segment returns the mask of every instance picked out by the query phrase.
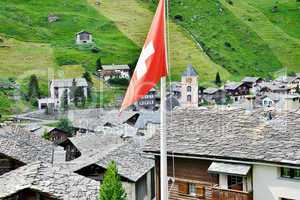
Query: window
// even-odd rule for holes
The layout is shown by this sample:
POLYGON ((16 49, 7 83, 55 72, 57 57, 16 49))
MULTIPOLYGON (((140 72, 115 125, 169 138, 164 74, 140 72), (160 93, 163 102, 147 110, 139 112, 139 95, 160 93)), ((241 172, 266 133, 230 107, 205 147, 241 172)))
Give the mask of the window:
POLYGON ((300 179, 300 169, 285 168, 281 168, 281 177, 286 178, 300 179))
POLYGON ((281 177, 290 178, 292 178, 292 170, 289 168, 281 168, 281 177))
POLYGON ((188 187, 189 191, 189 195, 196 196, 196 184, 193 183, 189 183, 188 187))
POLYGON ((294 169, 294 178, 299 179, 300 179, 300 169, 294 169))
POLYGON ((192 89, 191 86, 187 86, 187 91, 190 92, 191 92, 192 89))
POLYGON ((243 189, 243 177, 239 176, 233 176, 229 175, 228 178, 228 188, 230 189, 242 191, 243 189))
POLYGON ((55 87, 54 90, 54 94, 55 98, 59 98, 59 92, 57 87, 55 87))
POLYGON ((176 182, 178 186, 178 192, 181 194, 192 196, 196 196, 198 197, 205 198, 205 186, 201 185, 202 184, 192 183, 184 182, 180 181, 176 181, 176 182))
POLYGON ((191 102, 191 95, 188 95, 187 97, 187 101, 190 102, 191 102))

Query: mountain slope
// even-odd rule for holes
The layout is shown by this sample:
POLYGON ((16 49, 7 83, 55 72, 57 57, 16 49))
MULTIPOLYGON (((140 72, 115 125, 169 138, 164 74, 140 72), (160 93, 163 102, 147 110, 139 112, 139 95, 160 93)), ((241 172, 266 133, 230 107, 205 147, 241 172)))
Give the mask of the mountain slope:
MULTIPOLYGON (((182 28, 171 21, 169 26, 170 30, 170 52, 171 74, 171 78, 178 80, 188 64, 193 64, 200 74, 201 78, 201 82, 207 82, 214 80, 216 73, 218 70, 224 79, 229 78, 229 74, 226 69, 223 68, 212 61, 182 28)), ((153 16, 153 12, 146 8, 147 4, 133 0, 102 0, 100 5, 95 4, 96 0, 87 0, 92 5, 102 14, 111 20, 115 22, 116 26, 129 38, 134 42, 141 47, 143 44, 148 31, 150 27, 153 16)))
POLYGON ((252 0, 245 0, 244 2, 259 10, 261 12, 268 18, 270 22, 282 29, 285 32, 291 36, 300 39, 300 2, 296 0, 279 0, 281 1, 273 0, 266 0, 262 1, 252 0))
MULTIPOLYGON (((221 0, 222 4, 228 8, 233 14, 250 27, 254 31, 259 35, 262 40, 269 46, 273 53, 277 57, 284 67, 286 67, 291 70, 299 70, 300 64, 300 39, 291 36, 284 31, 278 26, 273 23, 258 9, 250 5, 244 0, 235 0, 233 6, 229 4, 224 0, 221 0)), ((292 24, 294 24, 297 28, 297 24, 300 24, 300 22, 296 22, 292 24)), ((289 29, 286 30, 294 34, 295 34, 294 30, 289 31, 289 29)), ((270 11, 273 8, 270 6, 270 11)), ((250 0, 252 3, 254 2, 250 0)), ((300 37, 300 30, 299 35, 300 37)), ((299 14, 300 17, 300 11, 299 14)))
POLYGON ((5 34, 8 37, 12 37, 21 41, 27 41, 41 43, 46 43, 50 44, 54 51, 55 62, 60 65, 69 64, 82 64, 91 71, 95 68, 95 60, 101 56, 104 63, 130 63, 135 60, 139 52, 139 48, 116 28, 112 22, 99 13, 84 0, 45 0, 41 1, 37 0, 2 0, 0 3, 0 32, 5 34), (75 34, 82 30, 90 31, 93 34, 94 44, 92 45, 79 46, 75 45, 75 34), (58 21, 51 23, 47 21, 48 14, 53 14, 59 17, 58 21), (90 50, 94 47, 100 48, 100 53, 94 53, 90 50))

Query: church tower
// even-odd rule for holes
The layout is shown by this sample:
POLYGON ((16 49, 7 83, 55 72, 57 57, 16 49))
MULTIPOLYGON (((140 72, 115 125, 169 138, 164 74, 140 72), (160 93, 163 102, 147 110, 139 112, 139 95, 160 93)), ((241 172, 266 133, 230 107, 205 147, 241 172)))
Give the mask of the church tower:
POLYGON ((198 74, 191 64, 189 66, 188 64, 186 71, 184 71, 181 77, 181 105, 184 107, 198 107, 199 96, 198 95, 198 74))

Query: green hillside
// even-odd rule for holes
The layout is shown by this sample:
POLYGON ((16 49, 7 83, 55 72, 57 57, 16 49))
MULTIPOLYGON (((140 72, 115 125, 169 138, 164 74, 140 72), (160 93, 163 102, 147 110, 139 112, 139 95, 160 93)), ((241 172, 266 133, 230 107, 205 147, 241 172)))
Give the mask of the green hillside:
MULTIPOLYGON (((224 79, 229 78, 229 74, 227 70, 212 61, 186 32, 182 28, 171 21, 169 25, 170 31, 170 57, 171 79, 180 80, 180 75, 185 69, 188 64, 193 64, 201 76, 201 83, 209 84, 213 81, 218 70, 224 79)), ((142 46, 150 27, 153 16, 153 12, 148 9, 149 4, 142 3, 138 0, 102 0, 100 6, 95 4, 96 0, 88 0, 88 2, 98 10, 98 12, 104 15, 115 23, 118 28, 121 31, 137 45, 142 46)))
MULTIPOLYGON (((14 38, 18 45, 13 48, 0 49, 0 70, 8 76, 20 75, 24 70, 28 75, 33 69, 37 72, 47 67, 56 70, 62 65, 82 64, 86 68, 92 72, 95 67, 95 60, 100 56, 103 63, 131 63, 138 58, 139 52, 151 23, 157 1, 141 0, 102 0, 100 5, 96 5, 94 0, 43 0, 2 0, 0 4, 0 34, 5 38, 14 38), (75 45, 74 39, 76 31, 85 30, 93 32, 94 44, 82 46, 75 45), (56 14, 59 18, 58 22, 49 23, 46 18, 50 14, 56 14), (21 61, 31 53, 33 54, 32 59, 21 61), (99 48, 100 52, 92 52, 93 48, 99 48), (11 59, 16 54, 16 59, 11 59), (33 47, 41 45, 42 47, 33 47)), ((202 83, 210 84, 218 70, 223 79, 239 79, 246 75, 255 75, 266 76, 271 75, 284 67, 294 71, 299 71, 300 61, 300 22, 299 3, 294 0, 258 0, 172 0, 170 7, 170 45, 171 79, 178 79, 187 64, 192 63, 200 73, 202 83)))
POLYGON ((254 4, 254 0, 235 0, 233 6, 228 4, 225 0, 221 0, 222 4, 228 8, 234 15, 247 25, 269 46, 273 53, 278 59, 282 65, 292 71, 300 71, 300 39, 296 37, 292 37, 291 35, 298 35, 300 38, 300 30, 293 29, 292 27, 300 27, 300 3, 296 3, 296 1, 283 1, 279 4, 269 0, 269 7, 264 4, 266 6, 264 10, 258 9, 255 7, 260 7, 262 4, 254 4), (278 19, 282 19, 286 20, 284 22, 278 19), (290 5, 287 7, 283 6, 285 5, 290 5), (275 19, 279 20, 278 24, 276 20, 275 19), (298 11, 295 12, 296 7, 298 11), (253 5, 252 7, 250 3, 253 5), (277 7, 276 9, 273 7, 277 7), (290 8, 293 7, 294 9, 290 8))
POLYGON ((84 64, 85 67, 91 70, 94 69, 95 61, 100 55, 104 63, 130 63, 134 61, 138 55, 139 51, 139 47, 137 46, 121 33, 114 25, 114 24, 90 6, 89 6, 85 0, 31 0, 2 0, 0 3, 0 32, 8 37, 12 37, 21 41, 27 41, 41 43, 49 43, 53 49, 55 61, 58 65, 73 64, 84 64), (75 44, 75 34, 81 30, 85 30, 93 33, 94 45, 79 46, 75 44), (58 22, 49 23, 47 19, 49 14, 56 14, 59 18, 58 22), (101 50, 97 53, 94 53, 90 50, 95 47, 101 50))

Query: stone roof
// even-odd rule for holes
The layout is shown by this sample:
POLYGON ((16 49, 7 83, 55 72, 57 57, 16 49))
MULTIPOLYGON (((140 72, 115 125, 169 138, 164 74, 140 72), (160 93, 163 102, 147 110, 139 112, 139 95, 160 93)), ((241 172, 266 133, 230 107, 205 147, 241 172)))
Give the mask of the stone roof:
POLYGON ((135 124, 135 128, 141 129, 145 129, 148 123, 159 124, 160 124, 160 112, 141 112, 135 124))
POLYGON ((208 88, 204 90, 203 93, 206 94, 213 94, 219 91, 220 90, 222 89, 216 88, 208 88))
POLYGON ((52 87, 67 88, 72 87, 73 85, 73 80, 77 81, 76 82, 76 86, 83 87, 88 87, 88 83, 87 83, 86 79, 82 78, 77 78, 73 79, 60 79, 52 80, 51 83, 52 87))
POLYGON ((118 173, 122 176, 131 180, 135 182, 144 175, 150 170, 154 167, 154 161, 146 158, 141 155, 142 154, 142 150, 143 144, 142 144, 138 141, 131 141, 113 150, 106 155, 103 159, 99 160, 96 164, 102 167, 106 168, 111 161, 115 161, 118 169, 118 173))
POLYGON ((246 77, 241 81, 244 82, 255 83, 256 82, 261 78, 259 77, 246 77))
POLYGON ((264 93, 264 96, 263 94, 262 99, 269 98, 273 101, 280 101, 283 97, 283 95, 277 93, 273 93, 272 92, 268 93, 264 93))
POLYGON ((113 64, 111 65, 102 65, 103 70, 128 70, 131 68, 129 66, 124 64, 122 65, 117 65, 113 64))
POLYGON ((272 91, 287 91, 291 89, 286 85, 284 84, 279 84, 268 82, 263 83, 259 84, 260 88, 267 88, 271 90, 272 91))
POLYGON ((74 173, 65 171, 42 162, 34 162, 34 163, 26 165, 17 169, 0 176, 0 199, 10 196, 22 190, 27 189, 31 189, 38 192, 45 193, 54 198, 66 200, 79 200, 86 199, 97 200, 99 191, 100 183, 91 179, 78 175, 74 173))
POLYGON ((53 148, 52 143, 45 140, 36 135, 25 130, 24 129, 8 127, 0 128, 0 153, 26 164, 31 163, 36 161, 40 161, 51 162, 52 160, 52 156, 53 148))
POLYGON ((81 153, 82 154, 86 154, 90 152, 95 151, 97 148, 97 151, 103 151, 108 148, 112 148, 116 146, 120 146, 121 143, 122 145, 124 141, 123 140, 120 136, 110 135, 85 135, 87 136, 82 136, 72 137, 68 139, 76 146, 76 147, 81 153))
POLYGON ((290 83, 294 81, 295 79, 299 78, 297 75, 295 76, 280 76, 275 79, 276 82, 286 83, 290 83))
POLYGON ((190 63, 187 67, 186 72, 185 70, 182 74, 182 76, 198 76, 198 74, 191 64, 190 63))
POLYGON ((154 167, 154 161, 150 159, 147 159, 140 154, 142 154, 143 140, 129 140, 120 145, 108 146, 102 150, 98 148, 90 152, 85 154, 74 160, 68 162, 61 166, 62 167, 72 171, 77 171, 81 169, 90 165, 95 164, 101 167, 106 168, 111 161, 115 161, 117 166, 119 175, 132 181, 135 182, 141 177, 154 167))
POLYGON ((123 124, 124 122, 137 113, 138 112, 127 111, 123 111, 120 115, 118 110, 109 110, 111 111, 100 109, 85 109, 83 110, 75 110, 69 111, 68 116, 68 117, 71 121, 74 127, 79 128, 86 129, 88 130, 97 132, 102 130, 104 126, 108 123, 112 124, 114 126, 119 126, 123 124))
POLYGON ((230 83, 226 83, 224 86, 224 89, 227 90, 235 90, 243 84, 242 82, 228 82, 230 83))
POLYGON ((81 31, 77 33, 76 34, 76 35, 83 34, 87 34, 91 35, 91 33, 87 31, 81 30, 83 31, 81 31))
MULTIPOLYGON (((265 111, 262 109, 258 109, 251 112, 242 109, 232 108, 221 109, 215 108, 207 109, 178 109, 172 113, 172 121, 170 114, 168 117, 167 127, 168 135, 168 152, 174 152, 175 155, 189 155, 201 157, 220 158, 227 159, 262 162, 288 164, 300 166, 300 111, 290 112, 272 112, 270 121, 270 111, 265 111)), ((152 153, 158 153, 160 145, 159 134, 155 134, 143 150, 152 153)))

